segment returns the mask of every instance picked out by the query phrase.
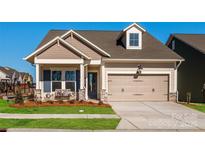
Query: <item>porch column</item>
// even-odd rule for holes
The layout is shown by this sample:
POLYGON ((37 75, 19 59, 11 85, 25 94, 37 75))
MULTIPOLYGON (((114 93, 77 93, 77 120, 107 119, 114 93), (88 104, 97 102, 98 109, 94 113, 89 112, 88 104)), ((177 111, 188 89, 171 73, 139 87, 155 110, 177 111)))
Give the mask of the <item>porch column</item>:
POLYGON ((80 89, 84 89, 84 65, 82 64, 80 64, 80 89))
POLYGON ((100 67, 101 81, 101 89, 105 89, 105 67, 103 62, 100 67))
POLYGON ((108 101, 107 100, 106 98, 107 98, 106 94, 106 90, 105 85, 106 84, 105 81, 105 66, 103 62, 100 66, 100 78, 101 76, 100 84, 101 82, 100 87, 101 87, 100 92, 100 100, 104 102, 108 101))
POLYGON ((79 96, 79 100, 85 100, 85 87, 84 82, 85 84, 84 79, 84 64, 80 64, 80 83, 79 96))
POLYGON ((85 99, 88 100, 88 66, 89 65, 85 66, 85 99))
POLYGON ((39 83, 40 79, 40 68, 39 64, 36 64, 36 89, 40 89, 40 81, 39 83))

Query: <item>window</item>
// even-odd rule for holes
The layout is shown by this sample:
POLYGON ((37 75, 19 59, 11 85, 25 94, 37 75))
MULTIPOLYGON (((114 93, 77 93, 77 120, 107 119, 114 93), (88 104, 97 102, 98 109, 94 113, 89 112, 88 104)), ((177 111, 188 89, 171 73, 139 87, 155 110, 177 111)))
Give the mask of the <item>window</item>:
POLYGON ((55 91, 57 89, 62 89, 62 82, 61 84, 62 76, 62 72, 60 71, 52 71, 52 91, 55 91))
POLYGON ((66 71, 65 74, 65 80, 74 81, 76 80, 76 75, 75 71, 66 71))
POLYGON ((175 50, 175 40, 173 40, 172 43, 172 50, 175 50))
POLYGON ((43 73, 43 79, 44 83, 43 81, 44 85, 44 92, 51 92, 51 71, 49 70, 44 70, 43 73))
POLYGON ((65 83, 66 81, 65 86, 66 89, 70 89, 70 90, 75 92, 76 90, 76 72, 74 71, 65 71, 65 83))
POLYGON ((66 82, 66 89, 70 89, 71 91, 75 92, 75 82, 66 82))
POLYGON ((61 81, 61 71, 52 71, 52 80, 55 81, 61 81))
POLYGON ((52 91, 55 91, 57 89, 62 89, 62 87, 61 82, 52 82, 52 91))
POLYGON ((137 33, 130 33, 129 36, 129 45, 132 46, 139 46, 139 34, 137 33))

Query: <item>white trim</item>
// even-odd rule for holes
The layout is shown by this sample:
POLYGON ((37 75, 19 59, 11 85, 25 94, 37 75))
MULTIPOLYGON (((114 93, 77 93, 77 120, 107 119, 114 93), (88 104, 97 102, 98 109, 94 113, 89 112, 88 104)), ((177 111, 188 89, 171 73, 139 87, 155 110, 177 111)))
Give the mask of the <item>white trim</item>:
POLYGON ((42 50, 56 41, 57 41, 57 43, 60 41, 65 44, 65 45, 69 47, 79 54, 87 59, 92 59, 86 55, 79 50, 77 49, 73 46, 59 37, 55 37, 55 38, 44 45, 28 56, 23 59, 26 60, 30 58, 30 57, 35 55, 42 50))
POLYGON ((181 59, 102 59, 102 61, 109 62, 144 62, 142 61, 147 62, 170 62, 181 61, 185 61, 181 59))
POLYGON ((83 64, 84 60, 82 59, 39 59, 35 58, 34 63, 39 64, 83 64))
MULTIPOLYGON (((159 74, 167 75, 165 74, 169 75, 169 93, 172 92, 173 92, 171 88, 172 81, 171 78, 172 80, 171 76, 171 72, 169 71, 148 71, 150 70, 143 71, 142 69, 142 76, 143 74, 158 75, 158 74, 161 75, 159 74)), ((106 92, 109 93, 108 75, 111 74, 134 74, 137 72, 135 71, 106 71, 106 92)))
POLYGON ((40 87, 39 83, 40 84, 39 82, 40 80, 40 75, 39 77, 40 73, 40 68, 39 64, 36 64, 36 89, 39 89, 40 87))
POLYGON ((85 64, 94 65, 101 65, 101 60, 85 60, 85 64))
POLYGON ((39 52, 40 51, 46 47, 50 45, 58 39, 60 37, 56 37, 50 41, 38 49, 34 51, 34 52, 27 56, 28 57, 23 58, 23 60, 27 60, 28 59, 39 52))
POLYGON ((105 55, 109 57, 111 57, 111 55, 106 52, 91 42, 76 32, 72 30, 69 30, 69 31, 62 35, 61 38, 64 38, 71 33, 75 34, 77 36, 87 43, 89 44, 98 50, 105 55))
POLYGON ((101 90, 105 89, 105 82, 106 84, 105 79, 105 66, 103 63, 100 67, 100 75, 101 79, 100 77, 101 85, 101 90))
POLYGON ((82 64, 80 64, 80 89, 84 89, 85 85, 84 84, 84 65, 82 64))
POLYGON ((85 99, 88 100, 88 65, 84 65, 85 69, 85 99))
POLYGON ((141 30, 141 31, 145 32, 147 31, 136 23, 134 23, 130 25, 124 29, 122 30, 125 31, 126 31, 132 27, 135 26, 141 30))
MULTIPOLYGON (((162 70, 164 69, 158 70, 151 70, 148 68, 150 70, 142 70, 142 75, 145 74, 155 75, 156 73, 156 75, 159 74, 168 74, 169 76, 169 93, 176 92, 175 89, 176 91, 175 86, 176 86, 175 83, 173 84, 174 88, 173 86, 172 88, 172 82, 174 82, 175 82, 175 80, 178 80, 176 79, 175 78, 177 76, 174 76, 176 75, 172 76, 172 71, 174 70, 162 70), (173 79, 174 77, 174 81, 172 80, 172 77, 173 79)), ((106 82, 105 87, 107 93, 109 88, 108 85, 108 75, 111 74, 135 74, 136 72, 136 70, 107 70, 106 68, 105 79, 106 82)))
POLYGON ((126 48, 129 49, 133 49, 138 50, 142 49, 142 32, 136 28, 133 27, 131 28, 130 29, 126 31, 126 48), (138 34, 138 46, 131 46, 130 43, 130 35, 131 33, 136 34, 138 34))

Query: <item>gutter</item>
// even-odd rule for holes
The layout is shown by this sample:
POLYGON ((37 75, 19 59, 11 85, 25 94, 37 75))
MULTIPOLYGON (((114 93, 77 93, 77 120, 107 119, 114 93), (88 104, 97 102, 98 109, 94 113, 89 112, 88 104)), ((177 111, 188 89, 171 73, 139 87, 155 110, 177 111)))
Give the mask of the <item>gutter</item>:
POLYGON ((173 59, 102 59, 102 61, 109 62, 173 62, 180 61, 180 63, 185 60, 173 59))

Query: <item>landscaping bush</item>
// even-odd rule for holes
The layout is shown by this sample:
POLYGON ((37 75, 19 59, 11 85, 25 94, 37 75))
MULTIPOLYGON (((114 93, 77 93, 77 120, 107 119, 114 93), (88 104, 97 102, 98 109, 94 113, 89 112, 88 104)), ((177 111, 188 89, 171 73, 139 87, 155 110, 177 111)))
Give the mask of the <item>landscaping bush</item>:
POLYGON ((23 98, 21 92, 19 92, 16 94, 15 103, 19 104, 23 104, 23 98))
POLYGON ((98 103, 98 105, 103 105, 104 104, 103 101, 100 100, 98 103))
POLYGON ((28 96, 28 100, 34 101, 34 94, 31 94, 28 96))

